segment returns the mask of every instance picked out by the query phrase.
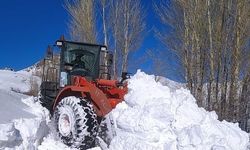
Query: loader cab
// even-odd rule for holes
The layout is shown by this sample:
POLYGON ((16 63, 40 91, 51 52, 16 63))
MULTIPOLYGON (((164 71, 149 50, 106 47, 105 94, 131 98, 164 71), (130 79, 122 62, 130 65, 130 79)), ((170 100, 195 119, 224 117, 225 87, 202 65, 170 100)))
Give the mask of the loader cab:
POLYGON ((109 79, 110 77, 110 71, 112 60, 112 54, 109 54, 109 53, 106 46, 102 45, 83 43, 82 43, 60 40, 56 42, 56 44, 60 49, 60 72, 59 70, 60 78, 60 87, 63 87, 67 85, 71 85, 72 76, 82 76, 86 78, 87 80, 91 81, 98 78, 104 78, 109 79))
POLYGON ((46 52, 46 55, 42 62, 43 66, 41 70, 42 72, 42 82, 40 88, 40 98, 41 104, 49 110, 52 111, 52 105, 59 91, 63 88, 68 85, 72 85, 72 76, 80 76, 85 77, 88 81, 92 81, 96 79, 111 79, 110 74, 113 56, 107 49, 107 47, 103 45, 83 43, 74 42, 65 40, 62 38, 63 40, 57 40, 54 47, 49 46, 46 52))

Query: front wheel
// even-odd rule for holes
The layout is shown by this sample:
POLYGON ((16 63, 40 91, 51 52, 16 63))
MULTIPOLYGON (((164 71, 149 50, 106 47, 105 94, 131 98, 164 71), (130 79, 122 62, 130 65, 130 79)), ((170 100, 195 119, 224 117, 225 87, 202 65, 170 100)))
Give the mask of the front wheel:
POLYGON ((73 96, 69 96, 71 97, 66 97, 61 100, 58 104, 54 112, 54 115, 56 126, 57 131, 62 142, 69 146, 82 149, 92 148, 97 134, 98 128, 97 116, 94 111, 92 104, 88 101, 84 99, 75 97, 73 96))

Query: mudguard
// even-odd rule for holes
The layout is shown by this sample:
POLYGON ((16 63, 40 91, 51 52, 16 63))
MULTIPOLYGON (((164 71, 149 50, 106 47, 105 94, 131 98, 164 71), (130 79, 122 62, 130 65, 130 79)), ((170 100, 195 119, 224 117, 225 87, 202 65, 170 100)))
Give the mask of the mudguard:
POLYGON ((97 115, 100 117, 102 117, 109 113, 112 109, 111 105, 108 99, 104 93, 99 88, 98 89, 94 83, 92 83, 88 82, 84 77, 75 77, 74 79, 74 83, 73 85, 64 87, 59 93, 56 98, 53 105, 53 110, 54 112, 55 108, 60 101, 65 97, 70 96, 82 97, 83 98, 91 101, 93 105, 97 115))

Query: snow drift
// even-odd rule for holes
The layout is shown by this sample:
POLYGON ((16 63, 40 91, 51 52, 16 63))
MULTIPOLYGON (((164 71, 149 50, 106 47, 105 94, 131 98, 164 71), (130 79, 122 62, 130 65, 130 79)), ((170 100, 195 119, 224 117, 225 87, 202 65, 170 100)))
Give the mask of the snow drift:
POLYGON ((2 89, 6 91, 13 91, 21 93, 28 92, 30 88, 30 82, 31 74, 30 74, 26 72, 16 72, 5 70, 0 70, 0 89, 2 89))
MULTIPOLYGON (((22 115, 22 117, 14 119, 9 121, 9 123, 1 124, 0 125, 0 150, 1 148, 8 149, 21 149, 19 150, 28 149, 30 150, 37 149, 38 145, 40 145, 43 139, 43 137, 47 135, 49 131, 49 129, 47 125, 49 121, 49 114, 47 110, 40 105, 40 103, 33 101, 36 100, 32 97, 30 97, 22 100, 23 103, 27 105, 27 109, 22 110, 28 112, 33 115, 31 116, 22 115)), ((17 117, 19 115, 17 111, 15 111, 11 113, 16 113, 17 117)))
MULTIPOLYGON (((42 142, 43 137, 47 135, 49 130, 47 124, 49 121, 49 112, 38 103, 36 98, 32 97, 22 94, 28 92, 31 86, 30 83, 30 79, 32 78, 32 74, 24 71, 17 72, 5 70, 0 70, 0 132, 0 149, 21 149, 19 150, 27 149, 32 150, 37 149, 38 145, 42 142)), ((37 82, 41 81, 38 78, 37 82)))
MULTIPOLYGON (((243 150, 247 149, 248 139, 248 134, 240 129, 237 124, 229 123, 225 121, 219 122, 215 112, 208 112, 203 109, 198 107, 195 100, 188 90, 182 88, 182 84, 177 83, 162 79, 159 79, 152 75, 147 75, 139 70, 128 82, 129 93, 125 96, 125 101, 118 105, 111 113, 114 119, 116 135, 112 140, 109 146, 110 150, 177 150, 190 150, 195 149, 206 150, 243 150)), ((53 132, 53 129, 49 123, 49 112, 38 103, 34 97, 30 97, 20 93, 29 91, 30 87, 30 78, 31 74, 24 71, 20 72, 0 71, 0 149, 40 149, 38 150, 61 149, 70 150, 70 148, 59 141, 53 132)), ((101 146, 92 149, 100 150, 101 146)))
POLYGON ((248 134, 240 129, 237 124, 230 123, 225 121, 219 121, 215 112, 208 112, 197 106, 196 101, 189 91, 180 87, 174 90, 155 81, 155 77, 152 75, 148 75, 140 71, 138 71, 129 81, 128 87, 129 91, 125 97, 125 101, 118 105, 112 112, 116 129, 116 137, 111 141, 110 150, 145 150, 149 149, 162 150, 190 150, 194 149, 205 150, 243 150, 247 149, 248 139, 248 134))

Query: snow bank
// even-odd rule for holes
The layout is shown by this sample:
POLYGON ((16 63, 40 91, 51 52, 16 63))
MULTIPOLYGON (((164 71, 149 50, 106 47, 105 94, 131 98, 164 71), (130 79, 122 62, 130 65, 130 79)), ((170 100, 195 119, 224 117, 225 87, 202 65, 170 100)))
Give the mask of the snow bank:
POLYGON ((182 88, 186 89, 186 84, 182 83, 176 82, 165 77, 159 76, 155 76, 155 80, 156 82, 160 82, 162 85, 167 86, 169 87, 171 91, 172 91, 182 88))
POLYGON ((52 134, 52 133, 50 134, 45 138, 44 139, 43 143, 38 147, 38 150, 57 150, 55 149, 62 150, 76 150, 78 149, 70 148, 64 144, 59 140, 54 137, 56 136, 52 134))
POLYGON ((37 149, 38 145, 42 142, 42 138, 48 134, 48 128, 47 124, 49 120, 49 112, 44 108, 40 104, 34 97, 30 97, 20 93, 25 93, 29 91, 31 87, 31 78, 35 79, 35 81, 40 82, 39 78, 34 76, 30 73, 23 71, 16 72, 12 71, 4 70, 0 70, 0 124, 0 149, 21 149, 19 150, 29 149, 30 150, 37 149))
POLYGON ((35 98, 31 97, 24 99, 22 99, 22 102, 28 106, 24 110, 34 115, 31 117, 24 117, 12 120, 10 123, 4 124, 0 124, 0 149, 18 149, 22 150, 27 149, 31 150, 36 149, 41 144, 43 137, 47 135, 49 130, 47 125, 49 121, 49 112, 44 108, 40 105, 40 103, 35 101, 35 98))
POLYGON ((24 71, 14 72, 15 71, 4 70, 0 70, 0 89, 7 91, 13 91, 18 93, 22 93, 29 92, 31 85, 30 86, 31 80, 32 78, 36 78, 35 79, 40 86, 40 78, 36 77, 37 76, 32 76, 32 74, 28 72, 24 71))
MULTIPOLYGON (((182 150, 190 150, 194 149, 203 150, 245 150, 248 142, 248 134, 242 131, 237 124, 229 123, 225 121, 219 122, 215 112, 208 112, 203 109, 198 107, 195 100, 189 91, 174 83, 166 80, 160 79, 156 82, 157 78, 138 71, 129 81, 129 91, 125 98, 125 102, 118 105, 116 109, 112 111, 114 119, 116 134, 115 138, 111 141, 110 150, 173 150, 177 149, 182 150)), ((31 74, 24 71, 19 72, 5 71, 0 71, 0 111, 1 115, 0 120, 0 149, 22 150, 27 149, 52 150, 56 149, 67 150, 71 149, 59 141, 53 133, 53 128, 49 129, 48 125, 49 121, 49 112, 38 103, 34 97, 29 97, 15 92, 27 92, 30 88, 30 81, 31 74)), ((100 146, 92 149, 95 150, 101 150, 100 146)))
POLYGON ((168 86, 164 86, 160 83, 155 81, 155 77, 151 75, 147 75, 139 70, 129 81, 128 87, 129 91, 125 98, 125 102, 117 105, 116 109, 112 111, 116 128, 117 136, 113 139, 109 148, 112 150, 169 150, 190 150, 194 149, 205 150, 245 150, 248 142, 248 134, 240 129, 237 124, 229 123, 225 121, 219 122, 215 112, 208 112, 203 109, 198 107, 194 98, 188 90, 182 88, 174 90, 170 89, 168 86))
MULTIPOLYGON (((44 140, 38 148, 38 150, 79 150, 75 148, 71 148, 66 145, 60 141, 60 140, 56 138, 56 136, 51 133, 46 137, 45 136, 44 140)), ((103 150, 102 148, 98 147, 93 147, 95 148, 86 149, 89 150, 103 150)))
POLYGON ((34 116, 34 115, 24 110, 28 107, 28 106, 21 101, 22 98, 27 98, 27 96, 17 93, 0 89, 0 115, 1 113, 0 120, 0 124, 3 124, 10 123, 12 120, 20 118, 33 118, 34 116))

